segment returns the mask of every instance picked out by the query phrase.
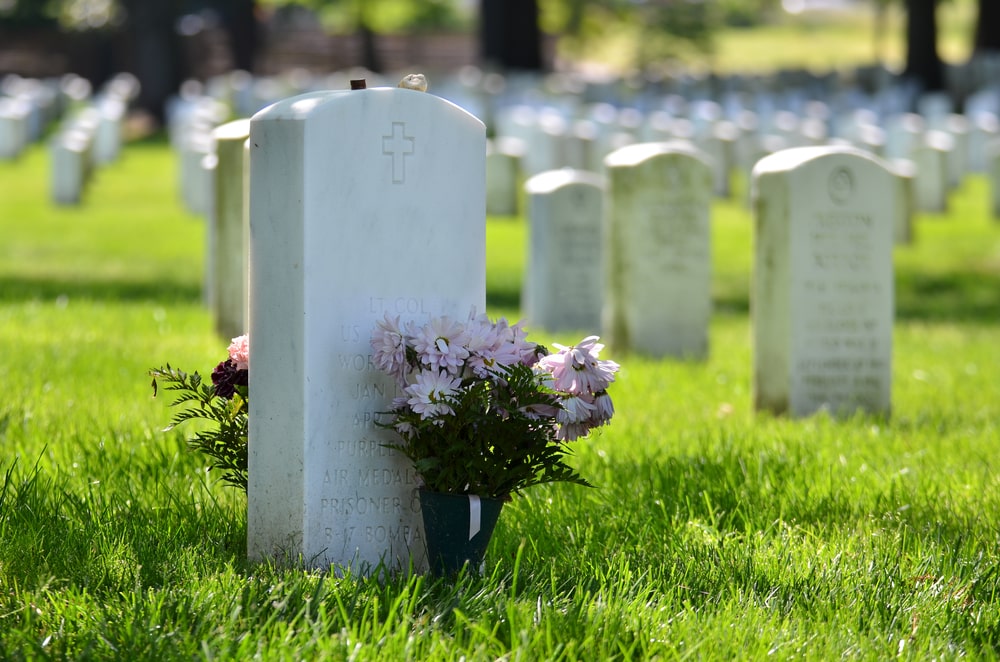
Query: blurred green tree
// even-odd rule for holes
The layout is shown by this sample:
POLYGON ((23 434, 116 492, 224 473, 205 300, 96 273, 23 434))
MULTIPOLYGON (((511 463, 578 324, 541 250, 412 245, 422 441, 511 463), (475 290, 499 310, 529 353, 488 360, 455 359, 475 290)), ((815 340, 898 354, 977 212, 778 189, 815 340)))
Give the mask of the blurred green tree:
POLYGON ((63 0, 0 0, 0 25, 8 28, 53 26, 57 24, 59 13, 63 0))
POLYGON ((766 14, 766 9, 775 7, 778 0, 547 0, 544 10, 550 27, 567 38, 570 52, 584 54, 591 50, 593 45, 610 38, 624 29, 636 34, 630 59, 632 64, 642 69, 654 68, 687 52, 710 53, 713 48, 713 35, 729 18, 739 23, 745 22, 752 8, 756 10, 758 18, 766 14))

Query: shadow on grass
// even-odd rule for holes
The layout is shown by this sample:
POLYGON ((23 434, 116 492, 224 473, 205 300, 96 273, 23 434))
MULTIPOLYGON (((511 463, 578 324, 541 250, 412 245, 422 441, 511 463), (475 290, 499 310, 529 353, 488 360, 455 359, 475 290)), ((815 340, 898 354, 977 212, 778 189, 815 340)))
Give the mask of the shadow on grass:
MULTIPOLYGON (((909 270, 897 272, 895 290, 896 319, 901 321, 964 322, 993 323, 1000 318, 1000 273, 985 271, 954 272, 941 274, 921 273, 909 270)), ((748 292, 727 286, 724 292, 716 294, 713 300, 713 311, 719 314, 750 314, 750 304, 748 292)))
POLYGON ((1000 273, 981 271, 943 274, 929 274, 914 272, 904 272, 897 275, 896 298, 896 319, 910 320, 992 322, 1000 318, 1000 273))
POLYGON ((508 287, 498 287, 487 284, 486 301, 488 307, 518 310, 520 309, 520 292, 515 289, 508 287))
POLYGON ((0 276, 0 302, 11 302, 37 300, 46 301, 64 297, 71 299, 80 299, 106 301, 156 301, 168 303, 190 303, 202 300, 202 288, 200 284, 167 280, 155 281, 113 279, 115 280, 73 280, 62 278, 28 278, 5 276, 0 276))

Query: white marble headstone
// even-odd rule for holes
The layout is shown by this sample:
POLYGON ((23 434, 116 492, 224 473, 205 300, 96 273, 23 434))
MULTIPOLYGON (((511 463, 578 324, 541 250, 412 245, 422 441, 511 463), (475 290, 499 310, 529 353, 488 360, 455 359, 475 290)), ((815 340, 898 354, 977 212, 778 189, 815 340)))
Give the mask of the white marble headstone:
POLYGON ((213 213, 211 220, 214 253, 209 260, 214 276, 211 281, 217 291, 209 298, 213 304, 216 330, 224 338, 234 337, 247 332, 246 310, 247 306, 247 269, 245 216, 249 213, 245 206, 244 176, 245 144, 249 136, 250 119, 240 119, 221 125, 212 131, 217 158, 214 173, 213 213))
POLYGON ((514 216, 518 211, 519 187, 521 175, 521 165, 525 149, 522 140, 511 137, 501 137, 488 142, 486 158, 486 209, 488 215, 514 216))
POLYGON ((751 297, 753 332, 753 383, 755 408, 804 417, 824 408, 837 414, 860 410, 888 415, 890 409, 892 334, 894 315, 894 296, 892 254, 894 230, 903 200, 902 180, 871 154, 848 147, 813 147, 784 150, 761 160, 753 171, 753 192, 756 229, 754 270, 751 297))
POLYGON ((562 169, 538 174, 525 183, 529 238, 522 293, 522 308, 529 324, 552 331, 571 330, 599 334, 603 291, 602 231, 603 215, 604 179, 600 175, 580 170, 562 169))
POLYGON ((995 219, 1000 219, 1000 140, 994 140, 986 149, 986 157, 991 194, 991 206, 992 214, 995 219))
POLYGON ((915 183, 917 209, 924 212, 946 213, 948 205, 949 179, 949 156, 953 143, 952 139, 946 132, 931 130, 926 133, 922 142, 914 149, 912 158, 916 166, 915 183))
POLYGON ((27 101, 15 99, 0 98, 0 160, 10 160, 19 156, 26 147, 29 141, 28 121, 29 109, 27 101))
POLYGON ((711 260, 709 220, 713 186, 713 171, 706 157, 686 141, 630 144, 606 156, 608 191, 605 236, 605 290, 602 315, 602 336, 617 351, 629 350, 655 357, 704 358, 708 351, 708 326, 711 310, 711 260))
POLYGON ((485 309, 485 127, 475 116, 432 94, 395 87, 318 93, 283 100, 257 113, 250 122, 251 321, 248 552, 252 560, 268 557, 367 574, 377 569, 426 568, 416 475, 405 457, 382 445, 399 440, 374 424, 376 412, 388 410, 395 389, 391 379, 374 369, 369 336, 386 312, 403 323, 446 314, 463 320, 472 308, 485 309))

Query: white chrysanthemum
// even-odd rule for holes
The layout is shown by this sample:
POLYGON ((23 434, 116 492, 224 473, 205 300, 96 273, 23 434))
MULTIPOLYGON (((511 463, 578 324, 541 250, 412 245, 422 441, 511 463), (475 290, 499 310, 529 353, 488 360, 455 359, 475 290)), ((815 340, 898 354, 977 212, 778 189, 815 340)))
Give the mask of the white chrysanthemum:
POLYGON ((415 413, 419 414, 424 419, 455 413, 449 403, 451 399, 457 393, 461 383, 459 379, 439 370, 425 370, 417 373, 415 383, 405 388, 405 393, 409 396, 407 403, 415 413))
POLYGON ((460 373, 469 354, 467 347, 468 336, 464 325, 445 316, 433 319, 414 333, 412 339, 414 348, 421 363, 431 368, 445 370, 454 375, 460 373))

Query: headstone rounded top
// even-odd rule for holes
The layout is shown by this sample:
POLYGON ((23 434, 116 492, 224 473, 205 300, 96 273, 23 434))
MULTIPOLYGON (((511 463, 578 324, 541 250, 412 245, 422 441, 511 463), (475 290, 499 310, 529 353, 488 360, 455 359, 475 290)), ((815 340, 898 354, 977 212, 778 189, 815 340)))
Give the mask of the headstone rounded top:
POLYGON ((604 162, 606 167, 611 168, 628 167, 635 166, 657 156, 668 154, 684 154, 705 161, 706 157, 691 142, 684 140, 673 140, 662 142, 636 143, 619 148, 606 156, 604 162))
POLYGON ((947 132, 940 130, 930 130, 925 135, 925 144, 930 148, 943 151, 949 151, 953 149, 955 141, 953 137, 947 132))
POLYGON ((778 151, 761 158, 753 168, 753 176, 769 173, 786 171, 798 168, 807 163, 815 160, 843 155, 849 155, 862 158, 879 164, 879 158, 868 152, 849 145, 827 145, 823 146, 794 147, 778 151))
POLYGON ((232 140, 245 139, 249 136, 250 128, 250 118, 242 118, 228 122, 217 127, 213 130, 213 134, 216 140, 232 140))
POLYGON ((513 136, 500 136, 487 142, 487 154, 498 153, 519 158, 523 157, 526 151, 526 145, 524 140, 513 136))
POLYGON ((547 194, 566 186, 574 184, 585 184, 603 188, 605 184, 604 178, 596 173, 570 168, 562 168, 562 169, 546 171, 533 176, 525 182, 524 189, 527 194, 547 194))
POLYGON ((277 101, 257 112, 251 119, 255 122, 261 120, 303 121, 321 109, 342 104, 358 109, 363 114, 370 103, 397 103, 421 112, 428 112, 430 108, 437 106, 451 107, 456 116, 464 116, 482 125, 481 121, 466 110, 447 100, 435 95, 398 87, 377 87, 360 90, 329 90, 306 93, 277 101))
POLYGON ((917 173, 917 167, 913 160, 903 158, 896 158, 891 163, 891 167, 894 173, 902 177, 909 178, 915 177, 917 173))

